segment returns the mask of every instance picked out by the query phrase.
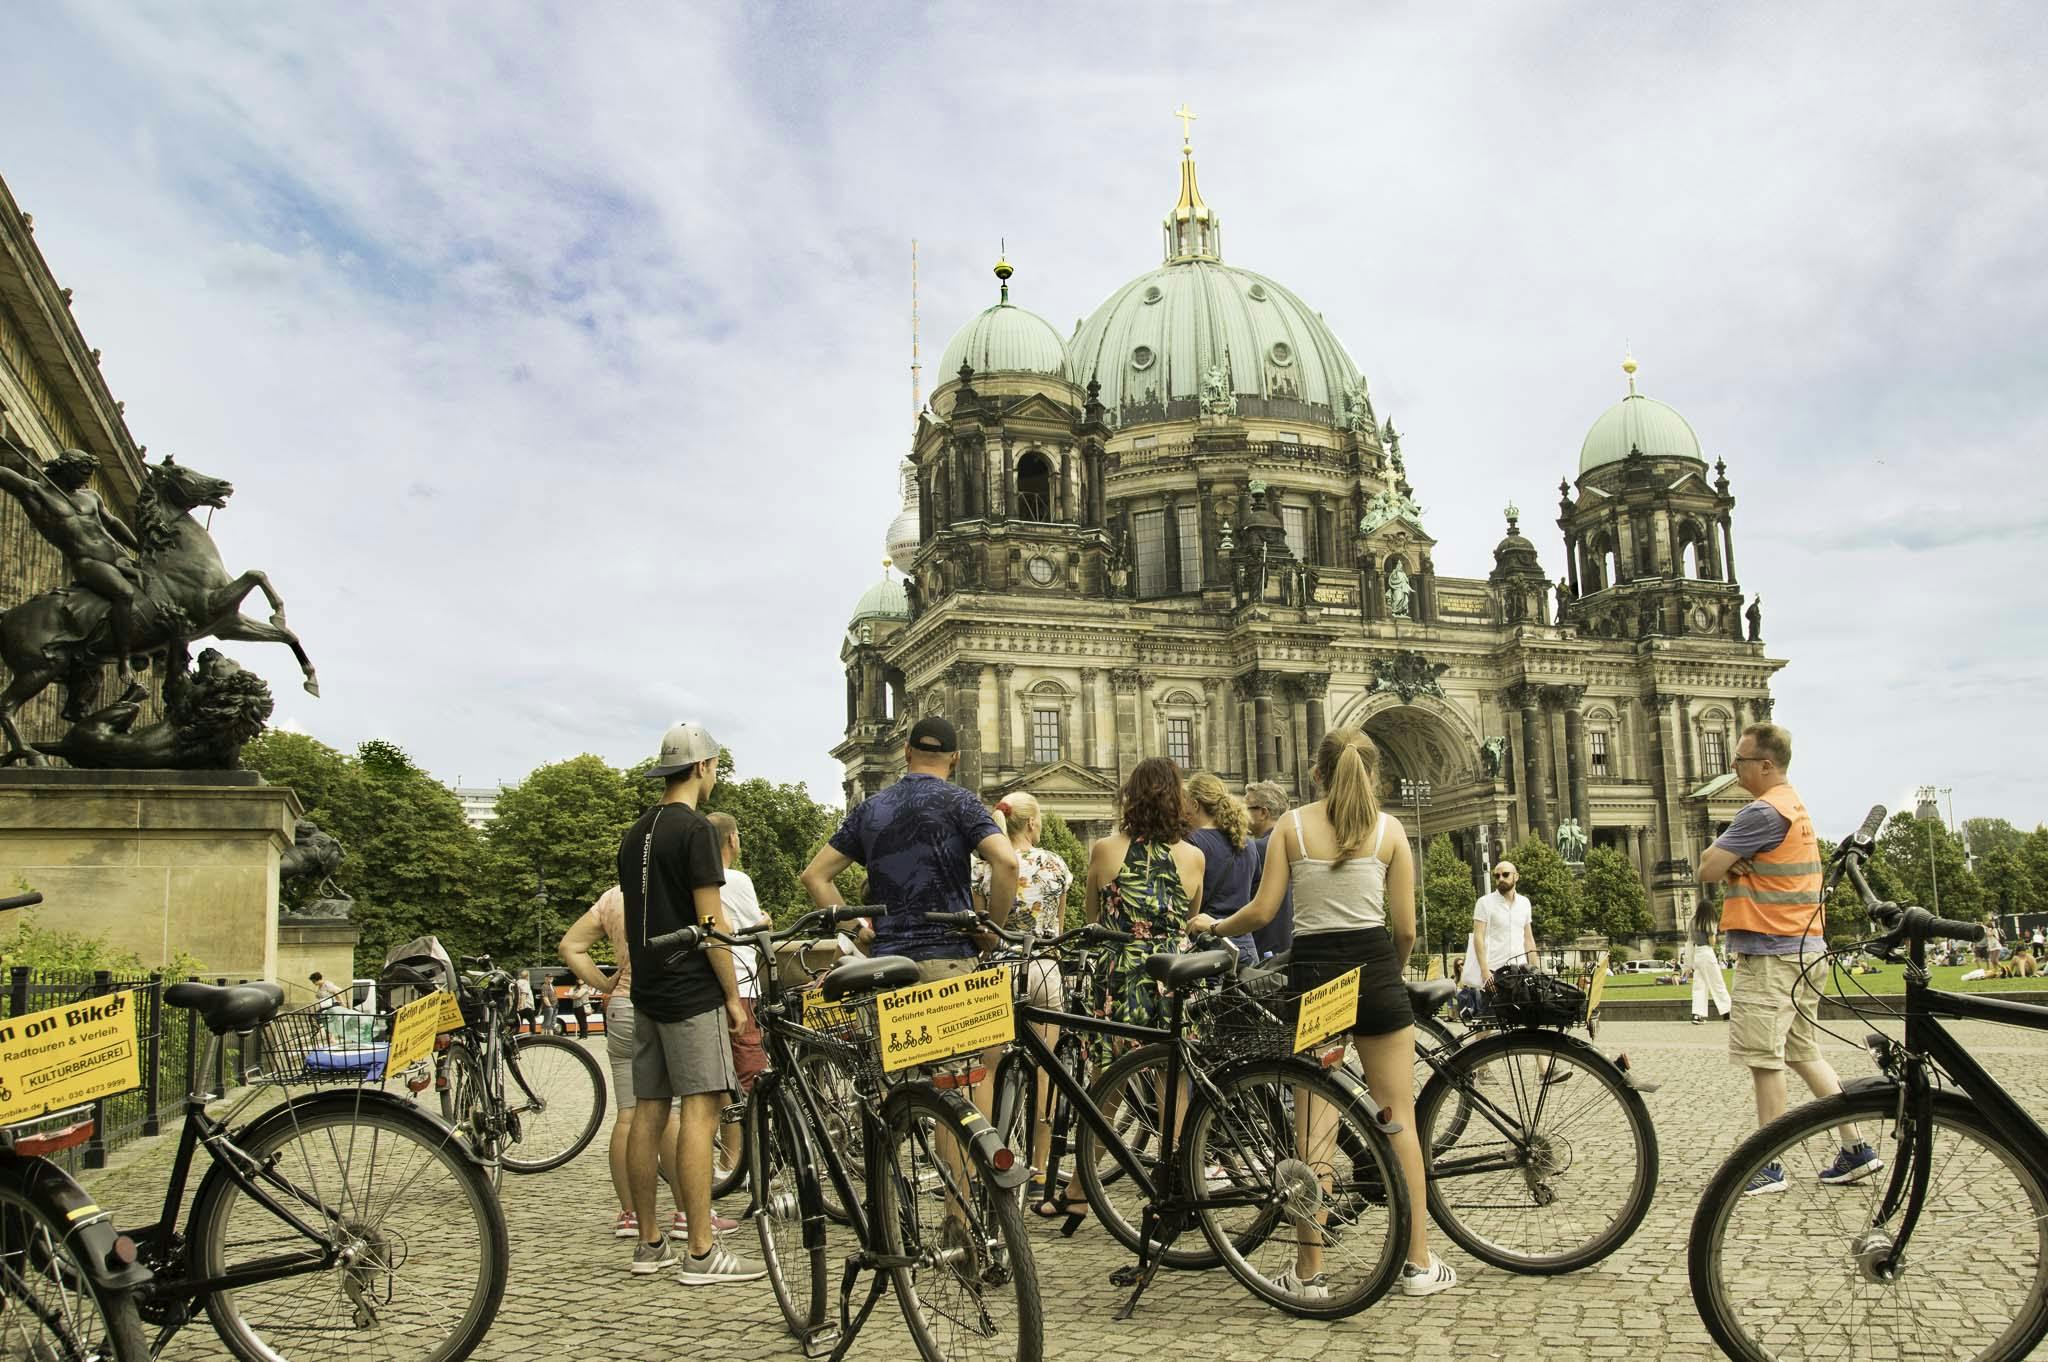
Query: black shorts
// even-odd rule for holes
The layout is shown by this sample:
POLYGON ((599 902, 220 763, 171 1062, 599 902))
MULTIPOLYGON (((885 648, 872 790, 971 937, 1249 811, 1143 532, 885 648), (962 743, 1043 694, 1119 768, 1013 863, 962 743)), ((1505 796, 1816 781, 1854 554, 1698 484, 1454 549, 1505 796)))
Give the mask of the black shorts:
POLYGON ((1340 976, 1354 967, 1361 970, 1354 1034, 1372 1036, 1389 1034, 1414 1025, 1414 1015, 1391 936, 1385 928, 1368 928, 1363 930, 1295 935, 1288 973, 1288 991, 1298 995, 1340 976))

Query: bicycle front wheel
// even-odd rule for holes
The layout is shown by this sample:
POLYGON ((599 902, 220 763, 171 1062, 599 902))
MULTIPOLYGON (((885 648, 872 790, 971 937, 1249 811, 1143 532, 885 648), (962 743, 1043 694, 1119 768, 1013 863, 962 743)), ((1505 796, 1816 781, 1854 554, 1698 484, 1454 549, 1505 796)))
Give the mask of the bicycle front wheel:
POLYGON ((1446 1072, 1432 1079, 1417 1104, 1417 1128, 1433 1157, 1427 1202, 1433 1220, 1461 1247, 1480 1260, 1518 1274, 1549 1275, 1578 1270, 1610 1255, 1639 1228, 1654 1195, 1659 1164, 1655 1130, 1641 1097, 1616 1067, 1590 1047, 1548 1031, 1525 1029, 1484 1037, 1458 1050, 1446 1072))
POLYGON ((70 1227, 45 1210, 10 1180, 0 1186, 0 1357, 69 1362, 149 1362, 150 1353, 131 1292, 100 1288, 77 1259, 70 1227))
POLYGON ((1702 1321, 1725 1352, 1740 1362, 1818 1362, 1822 1359, 1881 1357, 1908 1362, 2018 1362, 2048 1333, 2048 1193, 2043 1173, 1964 1097, 1936 1093, 1930 1125, 1899 1119, 1897 1089, 1845 1094, 1800 1106, 1743 1141, 1709 1184, 1693 1221, 1688 1254, 1691 1286, 1702 1321), (1911 1160, 1922 1139, 1931 1155, 1924 1205, 1895 1265, 1891 1261, 1908 1202, 1911 1160), (1838 1165, 1845 1143, 1868 1142, 1877 1161, 1846 1170, 1838 1165), (1852 1181, 1823 1182, 1848 1171, 1852 1181), (1748 1192, 1752 1180, 1771 1190, 1748 1192))
POLYGON ((826 1263, 822 1220, 812 1233, 809 1222, 822 1215, 822 1207, 806 1204, 802 1171, 813 1164, 795 1104, 762 1083, 750 1097, 743 1127, 748 1145, 747 1161, 757 1230, 770 1285, 791 1331, 801 1339, 823 1323, 826 1307, 826 1263))
POLYGON ((1390 1141, 1377 1124, 1368 1093, 1303 1060, 1253 1062, 1219 1077, 1217 1100, 1198 1095, 1187 1121, 1183 1176, 1195 1190, 1197 1221, 1226 1269, 1256 1295, 1295 1316, 1330 1320, 1356 1314, 1380 1298, 1394 1282, 1405 1257, 1410 1221, 1409 1196, 1390 1141))
POLYGON ((565 1037, 522 1035, 513 1038, 505 1050, 507 1139, 499 1157, 507 1171, 523 1174, 545 1172, 565 1164, 588 1146, 602 1124, 607 1085, 597 1060, 580 1044, 565 1037))
POLYGON ((460 1134, 488 1165, 487 1176, 494 1188, 500 1184, 503 1168, 500 1155, 503 1142, 498 1123, 493 1120, 479 1057, 465 1043, 453 1042, 441 1057, 439 1095, 443 1120, 460 1134))
POLYGON ((868 1185, 870 1217, 886 1254, 913 1259, 912 1267, 892 1269, 892 1282, 914 1341, 926 1362, 1039 1362, 1043 1344, 1043 1320, 1035 1266, 1016 1197, 998 1186, 971 1139, 972 1108, 928 1088, 915 1087, 890 1095, 883 1138, 868 1185))
POLYGON ((321 1263, 334 1250, 332 1266, 216 1292, 206 1299, 206 1309, 221 1341, 243 1362, 326 1355, 411 1362, 461 1362, 481 1341, 497 1314, 507 1279, 508 1231, 494 1192, 457 1137, 423 1115, 350 1089, 293 1102, 266 1114, 234 1139, 255 1164, 263 1189, 324 1237, 312 1242, 252 1197, 216 1163, 194 1200, 188 1250, 199 1272, 210 1278, 259 1264, 278 1270, 321 1263))

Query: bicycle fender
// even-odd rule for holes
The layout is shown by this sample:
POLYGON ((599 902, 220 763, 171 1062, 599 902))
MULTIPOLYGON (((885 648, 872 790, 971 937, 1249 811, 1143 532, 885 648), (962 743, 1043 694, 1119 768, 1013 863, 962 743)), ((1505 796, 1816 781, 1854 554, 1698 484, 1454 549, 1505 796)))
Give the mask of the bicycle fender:
POLYGON ((1859 1077, 1842 1084, 1842 1090, 1845 1095, 1859 1095, 1864 1093, 1897 1089, 1899 1085, 1898 1080, 1888 1075, 1879 1074, 1859 1077))
POLYGON ((120 1235, 109 1212, 101 1209, 84 1189, 57 1166, 46 1161, 21 1159, 10 1171, 18 1191, 56 1226, 63 1229, 65 1238, 97 1285, 114 1289, 134 1289, 151 1281, 154 1275, 137 1260, 124 1265, 113 1258, 120 1235))
MULTIPOLYGON (((792 1169, 798 1181, 800 1205, 814 1207, 819 1204, 830 1178, 820 1157, 808 1147, 814 1137, 803 1117, 800 1100, 795 1094, 785 1091, 784 1073, 770 1067, 758 1077, 750 1102, 756 1100, 774 1108, 776 1116, 785 1129, 795 1132, 807 1147, 792 1169)), ((753 1199, 753 1179, 748 1177, 749 1210, 761 1209, 753 1199)), ((857 1168, 852 1172, 858 1177, 863 1171, 857 1168)), ((811 1247, 807 1229, 806 1246, 811 1247)))
MULTIPOLYGON (((957 1092, 945 1090, 932 1090, 968 1128, 972 1145, 987 1167, 995 1169, 997 1153, 1005 1147, 993 1127, 968 1099, 957 1092)), ((1030 1176, 1028 1151, 1012 1151, 1013 1163, 1007 1171, 990 1173, 993 1181, 1002 1188, 1013 1189, 1024 1184, 1030 1176)), ((882 1111, 885 1122, 893 1122, 909 1099, 903 1095, 913 1089, 897 1088, 884 1098, 882 1111)))
MULTIPOLYGON (((1388 1108, 1382 1108, 1372 1096, 1361 1075, 1355 1072, 1346 1064, 1337 1064, 1319 1071, 1344 1090, 1349 1098, 1370 1112, 1375 1126, 1384 1134, 1391 1136, 1405 1130, 1403 1123, 1392 1119, 1388 1108)), ((1243 1060, 1231 1063, 1217 1070, 1212 1079, 1220 1086, 1227 1084, 1242 1070, 1265 1070, 1271 1068, 1271 1060, 1243 1060)), ((1301 1060, 1315 1068, 1313 1061, 1301 1060)))

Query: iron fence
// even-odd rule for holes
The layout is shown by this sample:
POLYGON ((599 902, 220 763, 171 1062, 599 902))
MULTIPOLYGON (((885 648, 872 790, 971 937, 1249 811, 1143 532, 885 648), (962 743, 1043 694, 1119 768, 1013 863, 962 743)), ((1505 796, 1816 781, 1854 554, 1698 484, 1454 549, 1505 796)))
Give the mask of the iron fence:
MULTIPOLYGON (((159 971, 140 978, 117 977, 108 971, 66 971, 12 967, 0 1016, 13 1017, 122 992, 138 993, 136 1017, 140 1087, 93 1102, 94 1130, 91 1141, 66 1157, 74 1169, 104 1167, 108 1153, 136 1138, 158 1134, 167 1120, 176 1122, 183 1099, 196 1088, 218 1094, 233 1086, 228 1079, 248 1056, 227 1054, 237 1040, 243 1048, 256 1043, 253 1037, 233 1038, 229 1046, 215 1047, 211 1071, 195 1074, 207 1055, 206 1035, 192 1009, 167 1008, 162 997, 166 982, 159 971)), ((216 977, 217 984, 249 982, 216 977)))

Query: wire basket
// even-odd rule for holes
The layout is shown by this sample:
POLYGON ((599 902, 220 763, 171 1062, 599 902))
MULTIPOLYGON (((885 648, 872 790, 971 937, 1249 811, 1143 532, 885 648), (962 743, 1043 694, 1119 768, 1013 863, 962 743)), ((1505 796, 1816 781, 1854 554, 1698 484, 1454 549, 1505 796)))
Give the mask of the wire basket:
POLYGON ((857 1089, 865 1094, 878 1093, 891 1079, 882 1066, 876 1000, 873 994, 839 1003, 825 1003, 821 990, 814 987, 791 991, 801 1009, 802 1023, 817 1039, 805 1038, 806 1047, 829 1056, 851 1075, 857 1089))
POLYGON ((1286 1058, 1294 1055, 1299 995, 1275 987, 1255 992, 1239 985, 1195 995, 1184 1004, 1190 1039, 1198 1052, 1215 1060, 1286 1058))
POLYGON ((347 1085, 382 1082, 388 1053, 388 1018, 337 1007, 315 1006, 278 1014, 261 1029, 261 1045, 250 1052, 244 1078, 250 1084, 347 1085))

